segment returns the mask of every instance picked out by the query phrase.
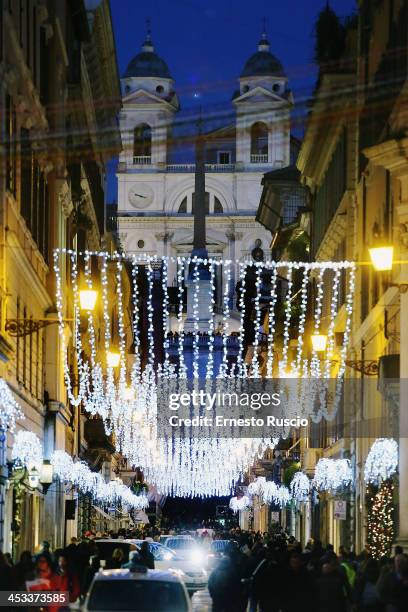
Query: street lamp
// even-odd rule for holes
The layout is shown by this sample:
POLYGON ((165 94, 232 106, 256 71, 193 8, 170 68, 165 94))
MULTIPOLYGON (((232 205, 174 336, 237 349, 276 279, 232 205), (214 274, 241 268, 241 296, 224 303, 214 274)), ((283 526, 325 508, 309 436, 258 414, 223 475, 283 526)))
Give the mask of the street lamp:
POLYGON ((311 336, 312 347, 315 352, 320 353, 318 352, 323 352, 326 350, 327 340, 327 335, 323 334, 318 334, 316 333, 311 336))
POLYGON ((120 353, 116 351, 108 351, 107 354, 107 363, 108 367, 115 368, 119 366, 120 360, 120 353))
POLYGON ((45 496, 53 481, 53 466, 49 460, 44 460, 41 467, 39 480, 42 486, 45 496))
POLYGON ((79 291, 79 296, 80 306, 82 310, 93 311, 95 308, 98 293, 96 290, 88 289, 83 289, 79 291))
POLYGON ((389 271, 392 269, 394 252, 394 246, 378 246, 369 248, 369 252, 371 260, 373 266, 376 271, 389 271))

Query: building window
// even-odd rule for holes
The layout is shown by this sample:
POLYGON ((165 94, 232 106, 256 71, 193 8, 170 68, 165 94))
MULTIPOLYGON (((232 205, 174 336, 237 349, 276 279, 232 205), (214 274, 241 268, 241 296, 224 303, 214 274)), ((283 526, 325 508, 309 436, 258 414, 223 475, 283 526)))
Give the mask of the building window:
POLYGON ((156 92, 160 94, 162 94, 164 91, 164 87, 160 85, 159 84, 156 88, 156 92))
POLYGON ((138 240, 137 245, 139 249, 143 249, 145 245, 145 244, 144 240, 138 240))
POLYGON ((227 165, 231 163, 230 161, 231 159, 231 155, 230 151, 219 151, 217 152, 218 164, 225 165, 227 165))
POLYGON ((268 161, 268 128, 266 124, 262 122, 257 122, 252 125, 251 130, 251 161, 254 163, 260 163, 268 161))
POLYGON ((21 182, 20 193, 21 205, 20 212, 37 246, 45 261, 48 262, 49 207, 48 202, 49 196, 48 187, 45 175, 33 155, 30 134, 28 130, 21 128, 21 182))
POLYGON ((281 89, 281 85, 279 83, 275 83, 272 88, 274 92, 279 92, 281 89))
POLYGON ((6 136, 5 140, 6 156, 6 188, 14 195, 16 195, 16 143, 17 145, 16 136, 16 114, 14 105, 13 105, 11 97, 7 95, 6 98, 6 136))
POLYGON ((250 88, 249 85, 245 84, 247 85, 243 85, 242 90, 243 93, 247 93, 248 92, 250 88))
POLYGON ((187 213, 187 197, 184 197, 184 198, 181 203, 178 210, 178 213, 187 213))
MULTIPOLYGON (((213 199, 213 203, 210 210, 210 193, 205 191, 205 210, 207 215, 212 213, 217 214, 223 214, 223 207, 219 199, 214 194, 213 199)), ((178 209, 178 213, 183 214, 189 213, 190 214, 194 214, 195 194, 194 192, 191 199, 192 203, 192 210, 188 210, 188 200, 187 196, 183 198, 180 204, 178 209)))
POLYGON ((214 213, 217 214, 222 214, 223 212, 223 207, 219 199, 215 196, 214 197, 214 213))
POLYGON ((141 124, 134 128, 134 154, 134 163, 151 163, 151 129, 149 125, 145 124, 141 124))

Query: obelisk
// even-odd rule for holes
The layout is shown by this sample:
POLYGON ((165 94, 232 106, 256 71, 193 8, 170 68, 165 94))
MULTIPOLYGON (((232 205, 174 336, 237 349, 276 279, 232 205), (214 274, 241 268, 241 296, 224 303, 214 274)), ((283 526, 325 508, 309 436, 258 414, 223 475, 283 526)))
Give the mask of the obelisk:
MULTIPOLYGON (((209 257, 206 247, 206 208, 205 185, 205 138, 202 133, 200 118, 198 134, 196 139, 195 156, 195 185, 194 208, 193 247, 191 255, 192 258, 196 257, 201 260, 205 260, 209 257)), ((211 290, 210 273, 208 267, 201 262, 198 265, 199 282, 198 286, 196 312, 194 312, 194 295, 196 291, 196 283, 194 283, 194 277, 196 266, 193 260, 190 266, 187 284, 187 316, 185 324, 185 329, 187 332, 196 330, 196 321, 198 324, 198 331, 203 332, 208 331, 210 319, 211 290)))

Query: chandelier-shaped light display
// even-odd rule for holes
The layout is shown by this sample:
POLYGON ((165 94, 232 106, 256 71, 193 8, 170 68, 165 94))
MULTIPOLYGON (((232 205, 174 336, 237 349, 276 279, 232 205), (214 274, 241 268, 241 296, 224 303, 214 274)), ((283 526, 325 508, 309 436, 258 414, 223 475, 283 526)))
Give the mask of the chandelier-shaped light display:
POLYGON ((4 430, 8 429, 13 433, 17 420, 23 420, 24 416, 19 405, 14 398, 6 381, 2 378, 0 378, 0 429, 4 430))
POLYGON ((349 459, 341 459, 321 458, 316 465, 314 478, 312 484, 320 491, 334 493, 351 484, 352 480, 352 469, 349 459))
POLYGON ((43 451, 41 442, 37 435, 29 431, 19 430, 15 436, 12 451, 12 458, 18 465, 30 469, 34 467, 38 469, 41 465, 43 460, 43 451))
POLYGON ((276 504, 283 508, 285 506, 290 502, 291 498, 289 489, 283 485, 278 485, 273 481, 267 481, 265 477, 258 477, 248 485, 248 493, 250 497, 256 495, 260 498, 262 502, 268 505, 276 504))
POLYGON ((251 501, 249 497, 247 496, 244 496, 240 497, 233 497, 230 499, 229 506, 231 510, 235 513, 239 511, 246 510, 252 506, 251 501))
POLYGON ((71 456, 64 451, 59 450, 54 452, 51 458, 51 463, 54 469, 54 474, 63 482, 70 483, 75 486, 83 493, 87 493, 91 494, 93 498, 101 502, 112 504, 119 502, 123 505, 133 509, 145 509, 148 505, 148 498, 144 495, 136 495, 118 478, 107 483, 100 473, 92 472, 87 464, 81 461, 74 461, 71 456))
POLYGON ((292 498, 297 502, 304 502, 308 501, 309 497, 310 489, 310 481, 306 474, 298 470, 294 475, 290 483, 290 487, 289 487, 292 498))
POLYGON ((197 438, 190 430, 183 436, 161 435, 158 429, 158 398, 165 380, 178 387, 185 381, 201 379, 226 381, 230 384, 251 377, 297 377, 297 382, 286 389, 285 408, 287 415, 299 415, 299 411, 317 421, 324 417, 333 418, 340 394, 350 328, 354 287, 354 264, 347 262, 248 262, 176 257, 153 257, 101 252, 78 254, 71 250, 54 251, 54 268, 56 275, 56 297, 64 362, 65 381, 69 400, 75 407, 81 403, 87 412, 104 419, 106 433, 114 433, 117 448, 132 464, 141 468, 147 480, 156 486, 159 493, 183 496, 228 495, 257 457, 276 444, 275 435, 235 439, 209 432, 197 438), (325 355, 317 355, 304 340, 306 312, 314 312, 314 333, 321 331, 323 293, 331 290, 330 316, 324 318, 328 349, 325 355), (333 362, 335 321, 338 311, 338 288, 342 277, 346 283, 346 319, 343 343, 338 352, 334 393, 328 391, 333 362), (230 284, 233 272, 239 283, 240 328, 235 337, 237 344, 236 358, 231 360, 228 347, 234 338, 230 335, 230 284), (205 288, 208 293, 209 313, 208 330, 203 334, 200 328, 200 271, 204 266, 208 272, 205 288), (101 298, 99 320, 93 311, 80 312, 80 286, 90 291, 98 287, 101 298), (183 315, 185 281, 188 276, 190 283, 193 325, 187 329, 183 315), (146 315, 147 362, 142 369, 139 323, 144 311, 146 315), (250 363, 244 362, 245 325, 253 325, 253 356, 250 363), (295 317, 292 305, 294 277, 300 274, 302 279, 299 308, 295 317), (70 308, 74 319, 73 338, 68 342, 63 320, 70 308), (277 359, 275 332, 278 324, 278 310, 282 327, 281 358, 277 359), (266 334, 261 323, 263 316, 261 294, 267 298, 269 326, 266 334), (259 355, 260 342, 267 347, 267 361, 262 372, 259 355), (298 340, 295 358, 288 348, 296 327, 298 340), (221 298, 221 308, 216 309, 216 286, 221 282, 224 288, 221 298), (178 302, 170 313, 169 282, 175 283, 172 293, 178 302), (76 362, 75 385, 72 378, 68 354, 73 354, 76 362), (158 322, 161 329, 161 364, 157 363, 158 322), (113 283, 115 287, 114 315, 107 288, 113 283), (130 309, 132 337, 126 332, 125 315, 130 309), (313 277, 317 281, 317 297, 313 300, 309 286, 313 277), (143 272, 145 280, 145 290, 141 296, 138 280, 143 272), (157 278, 161 287, 160 311, 157 310, 157 278), (247 319, 245 311, 252 303, 256 315, 247 319), (131 285, 130 294, 123 281, 128 270, 131 285), (128 358, 127 349, 133 343, 132 361, 128 358), (317 382, 313 387, 307 382, 311 377, 317 382), (113 368, 112 353, 119 363, 113 368), (203 346, 207 356, 203 365, 203 346))
POLYGON ((366 459, 364 470, 364 476, 365 482, 377 485, 380 485, 382 481, 389 479, 396 473, 398 465, 398 444, 394 439, 386 438, 379 438, 373 443, 366 459))

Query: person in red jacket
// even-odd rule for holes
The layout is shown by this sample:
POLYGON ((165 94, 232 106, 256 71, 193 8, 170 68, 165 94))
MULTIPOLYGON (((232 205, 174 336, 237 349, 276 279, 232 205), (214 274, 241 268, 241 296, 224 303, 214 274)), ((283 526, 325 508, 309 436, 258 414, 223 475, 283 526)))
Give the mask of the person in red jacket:
POLYGON ((56 588, 55 590, 69 593, 69 602, 74 603, 80 595, 80 581, 78 575, 74 572, 70 566, 69 559, 66 554, 61 554, 58 559, 58 568, 56 578, 56 588))

